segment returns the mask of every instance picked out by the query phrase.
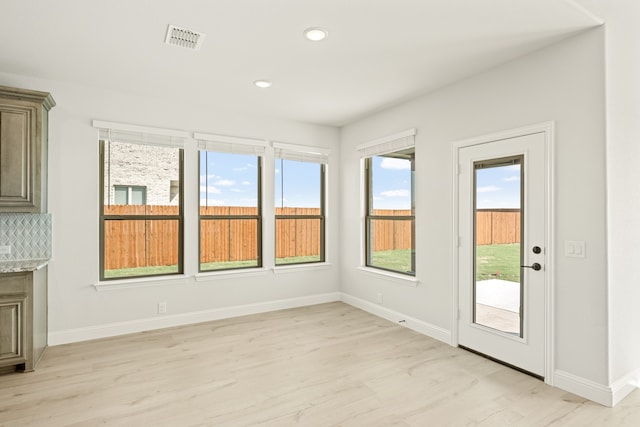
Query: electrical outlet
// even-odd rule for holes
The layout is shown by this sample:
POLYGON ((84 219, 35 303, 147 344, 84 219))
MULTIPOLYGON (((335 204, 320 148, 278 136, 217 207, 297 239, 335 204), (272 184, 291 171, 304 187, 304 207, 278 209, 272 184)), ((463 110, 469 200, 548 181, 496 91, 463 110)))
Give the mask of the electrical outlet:
POLYGON ((13 248, 9 245, 3 245, 1 246, 0 247, 0 254, 11 254, 11 249, 13 248))
POLYGON ((383 304, 383 295, 382 293, 378 293, 377 296, 377 303, 379 304, 383 304))
POLYGON ((158 314, 163 314, 167 313, 167 303, 165 302, 161 302, 159 303, 158 304, 158 314))

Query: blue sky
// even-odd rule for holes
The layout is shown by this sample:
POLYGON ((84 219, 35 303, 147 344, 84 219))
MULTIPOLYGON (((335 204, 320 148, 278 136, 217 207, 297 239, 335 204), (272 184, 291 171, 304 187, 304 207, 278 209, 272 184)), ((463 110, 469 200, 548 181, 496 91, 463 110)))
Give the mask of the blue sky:
POLYGON ((481 209, 494 208, 520 208, 520 165, 509 165, 476 170, 476 186, 477 208, 481 209))
MULTIPOLYGON (((212 152, 202 152, 200 167, 200 198, 202 206, 257 206, 257 157, 252 155, 243 155, 212 152)), ((285 160, 282 165, 280 159, 275 160, 275 207, 319 207, 320 197, 320 172, 318 164, 285 160), (284 187, 282 179, 284 174, 284 187)), ((373 161, 373 197, 374 209, 411 209, 411 179, 410 162, 406 160, 374 156, 373 161)), ((518 208, 520 204, 520 165, 511 165, 477 170, 477 207, 481 209, 492 208, 518 208)))
POLYGON ((276 159, 275 164, 275 207, 320 207, 320 164, 287 160, 276 159))
MULTIPOLYGON (((257 157, 253 155, 244 155, 202 151, 200 159, 200 206, 257 206, 257 157)), ((285 207, 320 207, 320 164, 284 160, 282 165, 278 158, 275 164, 275 201, 277 208, 283 203, 285 207), (284 187, 281 179, 284 171, 284 187), (282 189, 284 189, 284 200, 282 196, 282 189)))
POLYGON ((411 209, 411 166, 409 160, 400 159, 378 156, 372 157, 373 174, 373 181, 372 185, 373 195, 373 209, 384 209, 407 210, 411 209))
POLYGON ((200 158, 200 206, 257 206, 257 157, 252 155, 244 155, 202 151, 200 158))

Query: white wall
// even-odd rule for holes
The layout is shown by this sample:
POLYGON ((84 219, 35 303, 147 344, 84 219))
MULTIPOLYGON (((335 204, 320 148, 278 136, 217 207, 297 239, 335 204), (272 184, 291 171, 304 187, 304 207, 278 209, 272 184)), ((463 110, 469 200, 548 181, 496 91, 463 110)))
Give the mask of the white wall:
POLYGON ((606 214, 603 31, 599 28, 412 101, 346 126, 342 129, 341 174, 342 181, 341 230, 342 254, 341 275, 343 292, 374 304, 378 293, 382 293, 385 308, 405 314, 435 327, 451 331, 452 307, 452 230, 453 224, 451 143, 463 139, 552 120, 556 121, 555 238, 555 281, 556 287, 555 368, 599 385, 608 385, 607 321, 606 214), (359 161, 355 145, 413 127, 417 127, 416 148, 416 242, 418 287, 412 287, 369 275, 360 271, 361 222, 359 200, 359 161), (586 242, 587 258, 564 258, 564 240, 582 240, 586 242))
POLYGON ((640 3, 632 0, 598 0, 600 8, 595 10, 605 17, 606 45, 607 165, 609 276, 610 295, 611 365, 610 379, 613 384, 618 381, 640 383, 640 339, 638 333, 640 329, 640 198, 640 169, 637 164, 640 158, 640 54, 637 47, 640 36, 640 3))
MULTIPOLYGON (((334 265, 314 271, 302 270, 284 274, 264 273, 256 276, 225 278, 196 282, 193 277, 151 286, 97 292, 93 285, 98 282, 99 237, 98 232, 99 192, 98 159, 98 132, 90 125, 94 119, 173 129, 268 139, 331 148, 333 159, 338 160, 338 130, 334 128, 236 115, 232 113, 211 110, 199 105, 181 105, 164 100, 161 93, 153 99, 64 83, 0 73, 0 84, 51 92, 57 104, 50 112, 49 165, 49 207, 53 220, 53 259, 49 266, 49 330, 54 343, 78 338, 73 332, 85 328, 85 337, 145 328, 166 324, 157 313, 157 302, 167 302, 168 312, 165 318, 173 316, 175 322, 197 318, 188 314, 219 308, 304 297, 337 292, 339 288, 337 261, 340 255, 338 243, 338 205, 330 201, 328 215, 328 260, 334 265), (108 325, 121 324, 125 327, 105 329, 108 325)), ((191 141, 185 151, 185 202, 198 205, 198 175, 195 142, 191 141)), ((193 215, 185 220, 185 269, 192 274, 197 270, 197 209, 192 209, 193 215)), ((337 199, 339 171, 337 166, 330 170, 329 195, 337 199)), ((273 253, 272 240, 265 240, 266 252, 273 253)))
MULTIPOLYGON (((605 145, 604 29, 596 29, 461 82, 344 127, 340 133, 334 128, 260 118, 208 109, 203 106, 171 103, 160 94, 154 99, 54 81, 0 73, 0 84, 52 92, 58 105, 50 112, 49 210, 53 215, 54 257, 49 268, 49 315, 51 336, 80 336, 72 332, 86 329, 88 338, 106 325, 141 325, 139 329, 162 324, 156 305, 160 301, 168 302, 169 316, 183 315, 185 320, 198 318, 190 314, 243 305, 298 298, 342 292, 375 304, 378 292, 384 295, 384 308, 403 313, 445 332, 452 329, 452 193, 451 143, 457 140, 551 120, 556 121, 555 252, 556 315, 555 336, 555 368, 598 385, 606 385, 640 369, 640 342, 633 333, 640 329, 640 314, 635 306, 640 297, 637 243, 640 229, 638 217, 640 169, 632 162, 640 153, 636 138, 640 136, 638 70, 640 63, 637 55, 628 55, 638 34, 635 15, 618 10, 607 17, 607 125, 605 145), (329 190, 329 263, 328 269, 228 278, 197 282, 191 278, 149 286, 97 292, 92 285, 98 282, 98 158, 97 131, 90 126, 93 119, 258 138, 327 147, 333 150, 329 190), (413 127, 418 129, 416 153, 417 261, 419 286, 413 287, 366 274, 359 270, 361 237, 359 161, 355 145, 413 127), (586 259, 565 258, 564 240, 585 240, 587 247, 586 259), (607 246, 611 257, 607 270, 607 246)), ((189 274, 196 272, 197 217, 186 218, 186 261, 189 274)), ((186 180, 197 180, 197 163, 192 156, 186 160, 186 180)), ((196 187, 184 196, 197 204, 196 187)))

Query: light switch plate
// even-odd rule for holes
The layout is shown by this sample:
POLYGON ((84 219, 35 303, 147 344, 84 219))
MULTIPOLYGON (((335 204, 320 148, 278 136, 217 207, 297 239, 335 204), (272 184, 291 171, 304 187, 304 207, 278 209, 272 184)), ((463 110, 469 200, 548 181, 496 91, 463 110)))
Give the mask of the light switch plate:
POLYGON ((582 258, 586 258, 586 245, 584 241, 565 241, 565 256, 569 257, 582 258))
POLYGON ((13 248, 9 245, 3 245, 1 246, 0 247, 0 254, 11 254, 11 249, 13 248))

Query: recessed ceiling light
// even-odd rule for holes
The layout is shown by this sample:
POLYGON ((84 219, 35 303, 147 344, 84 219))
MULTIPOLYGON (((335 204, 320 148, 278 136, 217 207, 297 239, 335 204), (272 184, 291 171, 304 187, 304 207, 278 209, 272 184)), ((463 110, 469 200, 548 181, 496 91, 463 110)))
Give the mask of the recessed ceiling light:
POLYGON ((256 80, 255 82, 254 80, 254 85, 260 88, 268 88, 272 86, 272 82, 271 81, 263 80, 256 80))
POLYGON ((309 40, 314 41, 319 41, 323 40, 328 36, 328 32, 324 29, 319 27, 313 27, 311 28, 307 28, 304 32, 305 37, 309 40))

